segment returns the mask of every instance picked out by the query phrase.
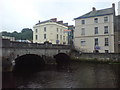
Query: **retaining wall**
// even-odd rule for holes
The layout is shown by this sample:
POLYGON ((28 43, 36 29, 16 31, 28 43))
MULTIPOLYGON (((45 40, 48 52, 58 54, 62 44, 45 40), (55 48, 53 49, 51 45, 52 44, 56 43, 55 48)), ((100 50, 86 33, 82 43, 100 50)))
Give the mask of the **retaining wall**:
POLYGON ((79 53, 75 54, 76 53, 72 54, 72 57, 79 59, 83 60, 81 59, 86 60, 84 59, 91 60, 104 61, 111 61, 120 62, 120 53, 81 53, 77 54, 79 53))

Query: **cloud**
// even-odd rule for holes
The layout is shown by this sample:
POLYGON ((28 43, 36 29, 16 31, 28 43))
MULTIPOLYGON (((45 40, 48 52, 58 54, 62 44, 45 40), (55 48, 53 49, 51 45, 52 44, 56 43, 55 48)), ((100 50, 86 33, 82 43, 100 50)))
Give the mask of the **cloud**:
POLYGON ((64 22, 68 22, 70 24, 74 24, 73 18, 79 17, 80 16, 92 10, 92 7, 96 7, 96 9, 101 9, 108 8, 112 6, 111 4, 114 2, 116 3, 116 8, 117 6, 117 2, 120 0, 0 0, 0 25, 3 27, 0 27, 0 31, 1 30, 5 29, 11 31, 16 30, 20 31, 23 28, 27 28, 25 27, 32 28, 38 21, 39 20, 44 21, 55 17, 59 19, 57 20, 63 20, 64 22))

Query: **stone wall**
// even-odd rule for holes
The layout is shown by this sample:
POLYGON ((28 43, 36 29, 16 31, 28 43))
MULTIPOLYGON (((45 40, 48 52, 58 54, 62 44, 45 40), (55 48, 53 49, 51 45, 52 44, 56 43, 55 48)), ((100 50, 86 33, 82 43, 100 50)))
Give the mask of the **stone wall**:
POLYGON ((30 48, 34 49, 32 48, 37 49, 35 48, 40 49, 70 49, 70 45, 63 45, 57 44, 59 45, 55 44, 47 43, 43 44, 37 43, 33 43, 19 42, 11 41, 7 39, 3 39, 2 42, 2 48, 7 48, 5 47, 12 48, 30 48))
POLYGON ((117 62, 115 61, 120 62, 120 54, 116 53, 85 53, 77 54, 79 53, 76 54, 72 54, 72 58, 73 57, 83 60, 81 59, 86 60, 84 59, 91 60, 104 61, 113 61, 117 62))

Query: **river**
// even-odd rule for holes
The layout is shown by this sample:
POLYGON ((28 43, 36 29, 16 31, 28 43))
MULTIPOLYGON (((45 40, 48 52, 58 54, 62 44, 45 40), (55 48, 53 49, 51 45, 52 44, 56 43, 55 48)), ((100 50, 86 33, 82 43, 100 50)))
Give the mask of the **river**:
POLYGON ((46 69, 39 72, 31 73, 19 73, 16 75, 15 76, 12 72, 10 73, 3 73, 3 88, 119 88, 120 86, 120 70, 119 72, 120 65, 118 64, 101 64, 93 63, 77 62, 73 62, 70 67, 72 68, 68 69, 62 69, 58 70, 55 65, 48 65, 46 69))

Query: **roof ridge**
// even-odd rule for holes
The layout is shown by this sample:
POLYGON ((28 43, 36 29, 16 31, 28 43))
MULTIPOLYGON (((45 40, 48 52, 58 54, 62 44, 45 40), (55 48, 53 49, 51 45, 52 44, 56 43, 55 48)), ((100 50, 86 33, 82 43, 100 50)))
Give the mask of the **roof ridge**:
POLYGON ((100 11, 110 9, 114 9, 112 8, 108 8, 104 9, 97 10, 95 11, 100 11))
POLYGON ((74 20, 82 18, 86 18, 100 16, 113 14, 113 10, 112 9, 114 8, 104 8, 106 9, 94 10, 96 11, 91 11, 83 15, 76 18, 74 18, 74 20))

